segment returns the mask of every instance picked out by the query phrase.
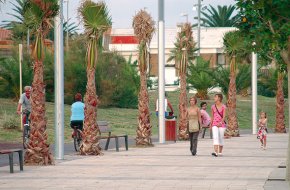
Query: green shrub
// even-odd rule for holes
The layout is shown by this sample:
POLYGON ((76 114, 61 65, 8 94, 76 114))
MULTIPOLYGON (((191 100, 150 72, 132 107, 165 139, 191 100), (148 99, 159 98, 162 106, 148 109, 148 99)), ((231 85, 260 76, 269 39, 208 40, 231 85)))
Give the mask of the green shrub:
POLYGON ((14 116, 15 115, 10 115, 5 112, 4 112, 3 116, 2 125, 3 128, 9 130, 20 130, 20 122, 19 118, 14 116))
POLYGON ((96 70, 96 80, 97 92, 100 98, 101 102, 101 106, 110 106, 126 108, 136 108, 138 103, 138 95, 137 97, 139 86, 139 77, 135 66, 130 64, 121 56, 114 52, 110 52, 108 53, 104 53, 100 58, 96 70))
MULTIPOLYGON (((20 94, 19 93, 19 66, 18 53, 17 51, 13 49, 13 53, 11 57, 3 58, 0 59, 0 97, 3 98, 11 98, 18 99, 20 94)), ((27 85, 31 85, 32 78, 32 74, 31 63, 28 55, 24 53, 24 56, 22 64, 22 81, 23 87, 27 85)))

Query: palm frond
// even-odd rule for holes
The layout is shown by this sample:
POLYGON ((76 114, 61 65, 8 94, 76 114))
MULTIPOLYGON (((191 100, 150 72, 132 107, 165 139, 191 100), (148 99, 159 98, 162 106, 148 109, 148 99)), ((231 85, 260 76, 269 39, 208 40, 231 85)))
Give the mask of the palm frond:
POLYGON ((133 19, 132 26, 134 30, 134 33, 137 38, 140 42, 143 41, 146 43, 150 44, 150 42, 152 38, 155 31, 155 22, 149 13, 144 10, 140 10, 134 17, 133 19))
POLYGON ((194 42, 192 34, 192 25, 189 23, 185 23, 182 27, 180 32, 177 35, 176 41, 174 44, 175 48, 171 51, 169 58, 168 57, 167 62, 169 62, 173 60, 175 60, 175 65, 176 69, 178 69, 180 74, 182 73, 186 73, 187 68, 188 64, 192 63, 195 57, 194 56, 194 52, 198 49, 196 48, 195 47, 196 43, 194 42))
POLYGON ((90 0, 85 0, 78 9, 78 11, 81 17, 85 29, 85 33, 88 39, 89 38, 94 37, 99 38, 103 33, 104 32, 110 28, 112 24, 111 17, 109 14, 108 8, 104 2, 100 2, 96 3, 90 0))
POLYGON ((215 8, 210 5, 209 7, 211 7, 205 11, 201 11, 202 16, 204 16, 200 19, 205 23, 203 25, 211 27, 230 27, 235 26, 238 20, 238 16, 236 15, 232 15, 234 14, 235 6, 232 5, 228 6, 220 6, 219 4, 217 8, 215 8))

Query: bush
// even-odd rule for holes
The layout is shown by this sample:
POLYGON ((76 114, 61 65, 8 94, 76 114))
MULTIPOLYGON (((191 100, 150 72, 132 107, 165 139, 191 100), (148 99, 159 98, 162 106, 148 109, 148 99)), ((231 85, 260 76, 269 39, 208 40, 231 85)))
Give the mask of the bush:
MULTIPOLYGON (((18 99, 20 94, 18 93, 20 92, 19 87, 19 67, 18 52, 14 49, 11 57, 3 58, 0 59, 0 97, 3 98, 11 98, 18 99)), ((23 87, 27 85, 31 85, 32 79, 32 74, 31 63, 28 55, 24 53, 24 57, 22 65, 22 81, 23 87)))
POLYGON ((11 130, 20 130, 19 123, 20 125, 20 122, 17 116, 16 118, 14 115, 10 115, 5 112, 3 115, 2 126, 4 129, 11 130))
MULTIPOLYGON (((258 94, 263 96, 270 97, 274 97, 276 96, 277 86, 278 72, 280 71, 277 69, 268 69, 268 72, 261 72, 260 70, 259 77, 260 75, 258 82, 258 94)), ((287 75, 284 75, 283 88, 284 97, 287 98, 288 94, 288 89, 287 84, 288 82, 287 75)))
POLYGON ((215 87, 213 78, 211 75, 210 66, 209 68, 210 62, 208 61, 203 60, 200 56, 200 58, 197 58, 197 60, 196 64, 190 64, 188 67, 188 74, 187 81, 191 86, 193 88, 197 90, 197 92, 196 97, 202 99, 202 100, 207 99, 208 99, 208 91, 214 87, 214 85, 215 87))
POLYGON ((125 108, 136 108, 138 103, 139 77, 135 66, 130 64, 121 56, 114 52, 110 52, 108 53, 104 53, 100 58, 96 70, 96 81, 97 91, 101 101, 101 106, 111 106, 125 108))

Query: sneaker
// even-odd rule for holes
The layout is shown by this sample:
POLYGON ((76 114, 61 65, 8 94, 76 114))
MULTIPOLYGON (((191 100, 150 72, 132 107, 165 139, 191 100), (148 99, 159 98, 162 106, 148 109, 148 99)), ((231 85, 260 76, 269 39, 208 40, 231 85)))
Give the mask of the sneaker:
POLYGON ((262 143, 260 147, 262 150, 264 147, 262 143))
POLYGON ((263 150, 266 150, 268 148, 264 147, 263 146, 263 150))
POLYGON ((218 154, 214 152, 211 154, 211 155, 215 157, 218 157, 218 154))
POLYGON ((218 153, 218 156, 222 156, 222 153, 218 153))

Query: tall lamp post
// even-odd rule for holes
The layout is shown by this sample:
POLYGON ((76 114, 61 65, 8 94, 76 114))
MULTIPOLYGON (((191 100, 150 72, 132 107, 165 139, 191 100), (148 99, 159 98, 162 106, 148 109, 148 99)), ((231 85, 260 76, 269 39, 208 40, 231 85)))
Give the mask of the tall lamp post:
POLYGON ((54 22, 55 26, 54 33, 55 37, 54 41, 55 61, 54 67, 55 69, 54 76, 55 74, 55 158, 58 159, 64 159, 64 72, 63 41, 63 0, 58 0, 58 1, 60 8, 59 14, 55 17, 54 22))
POLYGON ((186 17, 186 23, 188 23, 188 14, 186 13, 181 13, 180 16, 185 17, 186 17))
POLYGON ((164 26, 164 0, 158 0, 158 75, 158 106, 159 114, 158 114, 159 134, 159 143, 165 143, 165 114, 164 116, 165 110, 165 51, 165 40, 164 35, 165 37, 164 26))
POLYGON ((257 132, 257 54, 253 52, 252 55, 252 134, 256 134, 257 132))
POLYGON ((201 0, 198 0, 198 6, 197 4, 198 8, 198 30, 197 35, 198 43, 197 41, 198 49, 197 55, 199 58, 200 54, 200 14, 201 4, 201 0))
POLYGON ((66 49, 68 52, 69 48, 69 33, 68 29, 69 25, 69 0, 64 0, 64 2, 65 2, 67 6, 67 9, 66 14, 67 12, 66 19, 66 49))

